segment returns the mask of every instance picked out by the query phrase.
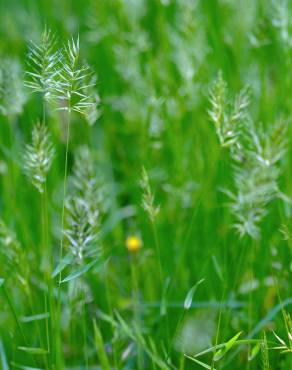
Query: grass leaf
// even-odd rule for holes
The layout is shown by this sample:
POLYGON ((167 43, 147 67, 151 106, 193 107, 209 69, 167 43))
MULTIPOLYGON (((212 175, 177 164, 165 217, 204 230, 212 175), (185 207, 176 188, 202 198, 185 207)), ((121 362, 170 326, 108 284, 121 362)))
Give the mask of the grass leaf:
POLYGON ((185 354, 184 356, 191 360, 195 362, 204 368, 208 370, 216 370, 215 368, 208 365, 191 356, 185 354))
POLYGON ((18 349, 27 353, 34 355, 44 355, 48 354, 48 351, 45 349, 37 347, 30 347, 18 346, 18 349))
POLYGON ((100 261, 100 259, 95 259, 95 260, 88 263, 75 270, 61 281, 61 283, 63 283, 68 282, 77 278, 83 275, 87 272, 98 262, 100 262, 100 267, 103 265, 104 261, 100 261))
POLYGON ((102 369, 106 370, 110 370, 110 366, 106 351, 105 352, 105 348, 101 332, 96 322, 96 320, 93 321, 94 330, 95 346, 96 346, 97 354, 98 354, 102 369))
POLYGON ((2 339, 0 339, 0 353, 1 365, 1 369, 4 370, 9 370, 9 366, 8 364, 6 355, 3 344, 2 339))
POLYGON ((193 299, 194 293, 196 292, 197 288, 200 284, 204 282, 204 279, 201 279, 191 288, 187 294, 187 295, 184 302, 184 309, 188 310, 191 307, 193 299))
POLYGON ((253 347, 251 352, 248 358, 248 361, 252 361, 257 355, 259 352, 261 348, 261 344, 260 342, 258 343, 253 347))
POLYGON ((213 358, 214 361, 218 361, 223 358, 228 351, 233 347, 239 337, 242 333, 243 332, 239 332, 227 342, 225 343, 223 348, 222 348, 216 352, 213 358))
POLYGON ((74 257, 72 254, 73 253, 68 253, 59 263, 55 268, 52 274, 52 278, 53 278, 59 275, 60 272, 73 261, 74 257))

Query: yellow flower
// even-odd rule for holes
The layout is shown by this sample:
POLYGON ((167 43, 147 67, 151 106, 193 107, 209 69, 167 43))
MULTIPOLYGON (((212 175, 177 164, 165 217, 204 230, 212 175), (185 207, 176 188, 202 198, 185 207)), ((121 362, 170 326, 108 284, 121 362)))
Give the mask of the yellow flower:
POLYGON ((129 252, 133 253, 138 251, 141 247, 142 243, 140 238, 134 235, 127 237, 126 242, 126 246, 129 252))

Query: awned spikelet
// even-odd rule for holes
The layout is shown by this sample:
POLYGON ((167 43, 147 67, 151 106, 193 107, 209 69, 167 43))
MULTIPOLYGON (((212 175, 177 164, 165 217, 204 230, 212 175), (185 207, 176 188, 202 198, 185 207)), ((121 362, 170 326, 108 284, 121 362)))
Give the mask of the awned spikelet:
POLYGON ((232 157, 235 163, 234 168, 234 181, 237 190, 230 195, 231 200, 230 207, 237 220, 235 225, 241 236, 247 234, 255 239, 259 237, 260 233, 259 224, 267 213, 267 205, 273 200, 281 196, 278 181, 281 171, 280 161, 285 153, 285 146, 286 140, 285 136, 286 130, 286 123, 280 120, 266 130, 259 126, 256 129, 252 122, 247 122, 246 130, 240 144, 232 152, 232 157))
POLYGON ((91 115, 98 103, 98 97, 94 91, 94 88, 96 84, 96 78, 89 66, 81 62, 80 61, 80 57, 79 36, 76 41, 72 37, 62 51, 61 66, 58 76, 59 81, 57 99, 60 105, 59 110, 75 111, 86 116, 91 115))
POLYGON ((249 104, 249 88, 242 89, 232 102, 229 98, 227 85, 222 76, 220 71, 216 79, 211 87, 209 97, 211 107, 208 112, 211 119, 215 126, 216 132, 220 142, 223 147, 229 147, 235 144, 238 140, 240 134, 242 122, 246 116, 246 109, 249 104))
POLYGON ((52 103, 58 110, 73 111, 77 112, 85 116, 90 125, 98 119, 99 115, 98 107, 99 105, 99 97, 95 89, 96 83, 96 76, 88 65, 82 62, 80 57, 79 36, 75 41, 72 37, 63 48, 57 48, 56 38, 50 30, 45 29, 38 44, 32 41, 30 42, 27 60, 28 68, 25 84, 32 92, 37 92, 42 94, 44 101, 52 103))
POLYGON ((160 208, 160 207, 154 204, 154 195, 152 192, 150 185, 148 174, 144 167, 142 169, 142 175, 140 183, 141 188, 143 193, 142 194, 142 206, 145 211, 148 215, 151 222, 155 222, 154 221, 159 212, 160 208))
POLYGON ((102 195, 102 188, 100 180, 97 176, 94 167, 94 163, 89 150, 87 147, 81 147, 77 152, 73 174, 70 180, 71 187, 70 194, 66 200, 66 228, 64 234, 67 240, 69 249, 76 258, 77 263, 81 263, 85 257, 93 255, 99 254, 99 249, 96 244, 99 228, 99 219, 101 207, 102 195), (93 250, 90 249, 95 244, 93 250))
POLYGON ((209 112, 211 118, 214 123, 219 140, 222 147, 229 147, 231 157, 233 161, 235 191, 223 189, 230 199, 229 206, 236 220, 233 226, 235 227, 241 236, 248 235, 255 239, 259 238, 260 234, 259 224, 267 213, 267 205, 273 200, 282 196, 278 186, 278 181, 281 171, 280 162, 285 153, 286 141, 286 123, 280 120, 266 129, 261 125, 256 125, 248 116, 246 109, 249 103, 249 98, 244 88, 235 98, 234 101, 230 100, 227 102, 228 91, 226 82, 222 79, 222 74, 219 74, 211 89, 210 100, 211 108, 209 112))
POLYGON ((56 49, 56 41, 55 37, 49 29, 45 29, 41 36, 40 42, 37 44, 30 40, 29 50, 27 59, 28 69, 26 72, 27 78, 25 82, 26 86, 33 92, 38 92, 42 94, 45 101, 49 101, 51 102, 55 100, 59 83, 57 77, 59 73, 60 51, 56 49))
POLYGON ((34 127, 32 133, 32 140, 31 144, 27 144, 25 149, 24 156, 24 169, 28 179, 37 189, 41 193, 43 193, 47 176, 52 164, 53 159, 55 155, 55 150, 52 143, 46 126, 38 122, 34 127))

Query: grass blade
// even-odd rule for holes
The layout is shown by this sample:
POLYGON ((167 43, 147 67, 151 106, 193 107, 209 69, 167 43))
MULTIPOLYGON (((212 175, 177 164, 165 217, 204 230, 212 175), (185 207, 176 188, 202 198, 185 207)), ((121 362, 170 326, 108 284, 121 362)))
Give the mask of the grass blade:
POLYGON ((187 295, 184 302, 184 308, 187 310, 191 307, 193 299, 193 297, 196 291, 198 286, 205 281, 203 280, 205 279, 201 279, 191 288, 187 294, 187 295))
POLYGON ((2 340, 0 338, 0 351, 1 365, 1 369, 4 370, 9 370, 9 368, 6 355, 3 344, 2 340))
MULTIPOLYGON (((68 282, 77 278, 83 275, 87 272, 98 262, 99 262, 99 259, 94 259, 96 260, 92 261, 85 265, 77 269, 70 274, 61 281, 61 283, 63 283, 68 282)), ((101 263, 100 261, 100 268, 103 264, 103 261, 101 263)))
POLYGON ((19 346, 18 349, 27 353, 34 355, 47 355, 48 353, 49 352, 45 349, 36 347, 29 347, 19 346))
POLYGON ((225 343, 223 348, 219 349, 215 354, 213 358, 214 361, 218 361, 223 358, 228 351, 233 347, 239 337, 242 333, 243 332, 239 332, 227 342, 225 343))
POLYGON ((96 320, 93 321, 94 331, 95 345, 102 369, 106 370, 110 370, 110 366, 104 344, 103 340, 102 335, 96 322, 96 320))
POLYGON ((216 370, 215 368, 210 366, 206 364, 191 356, 185 354, 184 356, 191 360, 195 362, 204 368, 208 370, 216 370))

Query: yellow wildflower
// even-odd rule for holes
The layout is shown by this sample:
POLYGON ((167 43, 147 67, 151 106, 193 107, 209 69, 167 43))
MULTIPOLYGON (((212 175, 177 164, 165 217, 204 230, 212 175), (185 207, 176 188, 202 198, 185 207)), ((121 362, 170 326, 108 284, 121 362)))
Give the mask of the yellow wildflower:
POLYGON ((126 246, 129 252, 133 253, 139 251, 139 250, 141 247, 142 243, 140 238, 134 235, 130 235, 132 236, 127 237, 126 242, 126 246))

